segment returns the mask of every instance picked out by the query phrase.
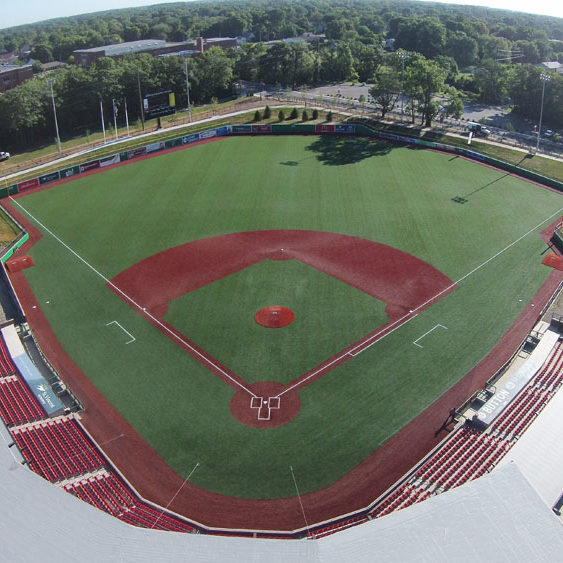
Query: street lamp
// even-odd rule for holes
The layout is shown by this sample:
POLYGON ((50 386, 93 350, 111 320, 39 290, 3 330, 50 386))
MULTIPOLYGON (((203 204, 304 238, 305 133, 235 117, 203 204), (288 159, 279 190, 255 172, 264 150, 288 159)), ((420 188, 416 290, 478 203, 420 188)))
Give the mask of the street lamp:
POLYGON ((539 147, 541 132, 542 119, 545 88, 546 83, 550 81, 552 75, 548 74, 542 73, 540 75, 540 79, 542 82, 542 92, 540 112, 539 125, 538 129, 537 138, 536 151, 538 151, 539 147))
POLYGON ((187 99, 189 122, 193 121, 192 120, 190 101, 189 86, 188 65, 188 58, 186 55, 185 60, 185 69, 186 83, 187 99))
POLYGON ((405 60, 408 56, 408 52, 404 51, 399 51, 397 54, 401 61, 401 122, 403 121, 404 107, 404 97, 403 88, 404 80, 403 82, 404 68, 404 62, 405 60))
POLYGON ((52 102, 54 117, 56 133, 58 153, 59 153, 59 157, 62 155, 60 138, 55 104, 53 88, 54 79, 49 79, 49 83, 50 87, 52 102))

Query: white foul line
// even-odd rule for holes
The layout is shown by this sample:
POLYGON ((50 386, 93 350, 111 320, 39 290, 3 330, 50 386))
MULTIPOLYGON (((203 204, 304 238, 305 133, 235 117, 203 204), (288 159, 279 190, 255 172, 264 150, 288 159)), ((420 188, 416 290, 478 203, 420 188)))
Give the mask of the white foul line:
POLYGON ((124 343, 127 344, 131 343, 136 340, 131 333, 130 333, 118 322, 114 320, 106 324, 106 326, 111 326, 109 325, 115 324, 124 332, 130 337, 130 340, 124 343))
MULTIPOLYGON (((395 324, 401 323, 414 312, 419 311, 431 302, 450 290, 499 256, 526 237, 555 216, 560 215, 563 210, 563 207, 539 223, 517 239, 499 251, 494 255, 454 282, 433 296, 404 315, 389 326, 393 326, 395 324)), ((364 347, 364 343, 361 343, 355 348, 349 351, 350 354, 359 348, 364 348, 354 355, 357 355, 370 346, 364 347)), ((372 339, 375 338, 379 335, 375 334, 364 342, 368 342, 372 339)), ((380 340, 387 336, 386 333, 380 340)))
POLYGON ((413 344, 421 348, 423 348, 423 346, 419 344, 418 345, 418 341, 422 339, 433 331, 438 328, 447 329, 444 325, 438 324, 433 327, 433 328, 429 330, 417 339, 418 340, 413 341, 413 344))
POLYGON ((145 309, 102 274, 94 267, 78 254, 20 204, 10 195, 10 200, 21 209, 57 241, 110 286, 127 301, 145 315, 164 332, 190 350, 195 355, 199 357, 202 361, 210 366, 215 370, 219 372, 234 384, 248 393, 252 396, 256 396, 251 390, 243 385, 192 346, 186 341, 172 331, 158 319, 145 309))

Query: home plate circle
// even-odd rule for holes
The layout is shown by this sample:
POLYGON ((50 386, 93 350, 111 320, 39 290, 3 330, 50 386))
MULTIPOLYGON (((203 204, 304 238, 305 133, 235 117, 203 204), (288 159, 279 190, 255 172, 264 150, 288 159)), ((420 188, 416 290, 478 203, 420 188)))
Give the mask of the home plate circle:
POLYGON ((281 306, 270 306, 261 309, 255 313, 255 319, 258 324, 268 328, 278 328, 286 326, 292 323, 295 318, 295 314, 291 309, 281 306))

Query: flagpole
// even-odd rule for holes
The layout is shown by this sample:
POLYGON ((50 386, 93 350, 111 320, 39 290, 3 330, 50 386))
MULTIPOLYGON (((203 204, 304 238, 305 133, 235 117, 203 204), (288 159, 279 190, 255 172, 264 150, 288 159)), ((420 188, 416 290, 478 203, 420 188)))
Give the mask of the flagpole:
POLYGON ((114 126, 115 135, 115 139, 118 140, 118 136, 116 120, 117 111, 118 111, 116 106, 115 103, 114 99, 112 99, 113 114, 114 126))
POLYGON ((104 142, 105 145, 106 143, 106 139, 105 128, 103 110, 103 104, 101 99, 100 102, 100 108, 102 127, 104 142))
POLYGON ((129 125, 128 115, 127 108, 127 103, 126 98, 124 98, 125 114, 127 131, 127 135, 128 137, 130 136, 129 125))

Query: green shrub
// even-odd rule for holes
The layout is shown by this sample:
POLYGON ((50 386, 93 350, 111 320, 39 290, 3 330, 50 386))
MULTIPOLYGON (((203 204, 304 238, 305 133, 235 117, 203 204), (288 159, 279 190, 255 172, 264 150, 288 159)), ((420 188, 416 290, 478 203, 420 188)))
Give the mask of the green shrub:
POLYGON ((308 121, 309 118, 308 113, 306 109, 305 108, 302 112, 302 120, 303 122, 308 121))
POLYGON ((317 120, 319 116, 319 113, 317 109, 314 109, 312 113, 312 118, 313 120, 317 120))
POLYGON ((261 114, 259 110, 256 110, 254 116, 254 122, 256 122, 261 121, 262 117, 261 114))
POLYGON ((298 115, 297 109, 295 108, 293 108, 289 117, 291 119, 297 119, 298 115))
POLYGON ((283 122, 285 119, 285 115, 283 110, 280 110, 278 113, 278 120, 279 122, 283 122))
POLYGON ((269 106, 270 105, 266 105, 264 112, 264 116, 263 114, 264 119, 269 119, 271 116, 271 110, 269 106))
POLYGON ((332 112, 333 111, 329 111, 326 116, 326 121, 328 122, 332 122, 333 117, 332 112))

